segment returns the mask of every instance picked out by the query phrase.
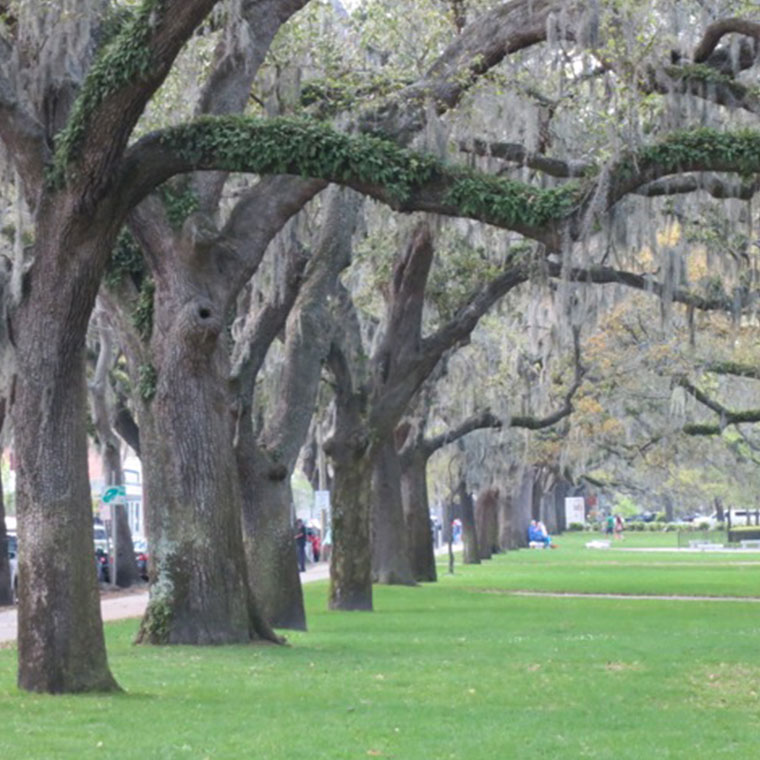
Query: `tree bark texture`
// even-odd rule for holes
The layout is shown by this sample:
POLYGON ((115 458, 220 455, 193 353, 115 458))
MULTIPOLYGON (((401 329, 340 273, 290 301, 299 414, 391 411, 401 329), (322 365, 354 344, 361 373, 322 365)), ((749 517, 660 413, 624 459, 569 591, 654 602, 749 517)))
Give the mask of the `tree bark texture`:
POLYGON ((517 548, 517 544, 515 534, 513 528, 513 510, 515 500, 512 493, 507 489, 500 489, 500 495, 497 510, 498 532, 498 542, 499 548, 503 551, 508 551, 517 548))
POLYGON ((409 559, 414 579, 420 582, 435 582, 437 578, 426 476, 427 456, 422 452, 414 450, 406 461, 402 460, 401 489, 408 541, 409 559))
POLYGON ((362 199, 349 191, 334 187, 326 190, 324 217, 315 251, 305 268, 293 266, 292 275, 285 278, 291 284, 271 308, 262 310, 252 325, 251 338, 247 347, 241 339, 237 345, 243 349, 233 374, 238 400, 236 415, 236 450, 243 495, 243 525, 250 576, 255 582, 255 594, 265 616, 277 627, 305 629, 306 624, 301 585, 294 551, 290 480, 313 415, 320 382, 322 364, 329 351, 330 340, 328 304, 339 274, 350 263, 351 241, 362 199), (285 359, 276 406, 270 412, 263 429, 254 440, 252 412, 255 379, 264 353, 285 326, 285 359))
POLYGON ((47 223, 39 227, 33 270, 29 273, 29 288, 36 296, 23 302, 14 315, 18 377, 12 413, 18 459, 17 492, 20 597, 18 615, 19 687, 30 691, 56 693, 116 689, 116 684, 107 666, 93 551, 92 509, 87 464, 87 394, 84 369, 85 335, 109 244, 107 231, 94 234, 95 222, 88 223, 90 246, 83 246, 81 233, 62 223, 54 208, 48 208, 47 223))
POLYGON ((561 534, 567 530, 565 504, 565 499, 569 491, 569 484, 565 479, 560 479, 555 486, 554 492, 556 523, 555 531, 561 534))
POLYGON ((249 578, 262 615, 273 627, 306 631, 306 619, 296 554, 292 516, 292 490, 290 484, 291 469, 269 458, 251 439, 252 429, 245 433, 241 428, 236 447, 239 465, 240 482, 243 493, 243 533, 249 578))
POLYGON ((415 585, 415 580, 409 560, 407 537, 401 490, 401 467, 393 438, 389 438, 379 448, 373 462, 371 510, 372 528, 372 565, 373 581, 377 583, 399 585, 415 585))
POLYGON ((490 559, 493 553, 498 550, 497 539, 497 510, 499 491, 495 488, 488 488, 482 490, 478 495, 474 507, 479 554, 481 559, 490 559))
POLYGON ((513 498, 512 521, 512 532, 513 540, 518 548, 528 547, 528 528, 534 516, 533 507, 535 473, 534 468, 526 467, 518 479, 518 486, 513 498))
POLYGON ((457 489, 457 495, 460 506, 461 512, 463 547, 463 564, 480 564, 481 560, 478 545, 478 540, 475 521, 474 507, 472 497, 468 490, 464 480, 460 480, 457 489))
POLYGON ((336 610, 372 610, 372 594, 370 528, 370 509, 372 462, 362 445, 356 448, 350 448, 338 454, 332 446, 330 455, 333 463, 334 477, 331 498, 333 548, 330 561, 330 587, 329 608, 336 610))
POLYGON ((153 559, 150 598, 137 639, 140 643, 217 644, 249 641, 257 638, 278 639, 257 611, 248 582, 242 536, 240 487, 232 442, 227 360, 218 340, 225 316, 212 300, 179 284, 177 292, 160 292, 167 284, 159 279, 154 300, 154 337, 152 346, 154 389, 144 389, 149 413, 140 415, 142 459, 152 464, 146 470, 145 485, 148 497, 146 521, 153 559))

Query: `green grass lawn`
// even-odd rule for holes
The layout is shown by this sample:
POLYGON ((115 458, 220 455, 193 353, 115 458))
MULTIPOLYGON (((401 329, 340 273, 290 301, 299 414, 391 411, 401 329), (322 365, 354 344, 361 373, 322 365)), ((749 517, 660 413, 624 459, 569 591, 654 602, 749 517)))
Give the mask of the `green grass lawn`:
POLYGON ((638 760, 724 758, 751 760, 760 756, 760 604, 749 602, 555 598, 514 596, 509 589, 526 589, 760 596, 760 554, 727 555, 593 551, 582 547, 588 536, 560 536, 557 551, 522 551, 500 556, 480 566, 456 566, 453 577, 442 573, 440 583, 411 588, 376 588, 374 613, 327 613, 325 582, 306 587, 310 633, 290 635, 290 647, 149 648, 132 646, 135 621, 107 625, 110 663, 126 693, 115 696, 46 697, 20 693, 15 686, 15 650, 0 650, 0 759, 136 758, 256 758, 262 760, 395 758, 406 760, 522 758, 638 760))

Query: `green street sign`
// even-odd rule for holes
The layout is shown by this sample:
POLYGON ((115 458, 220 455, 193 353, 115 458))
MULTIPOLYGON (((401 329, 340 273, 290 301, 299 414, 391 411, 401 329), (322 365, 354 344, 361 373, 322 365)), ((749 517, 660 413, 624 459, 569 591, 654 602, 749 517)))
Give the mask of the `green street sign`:
POLYGON ((105 490, 102 496, 102 501, 107 504, 110 503, 124 503, 126 496, 126 487, 122 485, 120 486, 111 486, 105 490))

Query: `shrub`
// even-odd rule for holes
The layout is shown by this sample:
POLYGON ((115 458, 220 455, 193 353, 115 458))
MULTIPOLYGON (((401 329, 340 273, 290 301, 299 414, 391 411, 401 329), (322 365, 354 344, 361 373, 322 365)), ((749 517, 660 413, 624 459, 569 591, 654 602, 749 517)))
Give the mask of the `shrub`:
POLYGON ((567 530, 570 531, 574 531, 576 532, 585 530, 585 525, 583 523, 573 522, 568 525, 567 530))

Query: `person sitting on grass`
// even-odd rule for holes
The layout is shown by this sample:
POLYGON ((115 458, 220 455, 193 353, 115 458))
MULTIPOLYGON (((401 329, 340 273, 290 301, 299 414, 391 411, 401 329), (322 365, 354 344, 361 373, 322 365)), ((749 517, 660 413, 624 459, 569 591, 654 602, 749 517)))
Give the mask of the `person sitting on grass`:
POLYGON ((529 543, 539 543, 543 544, 544 548, 548 548, 552 545, 550 536, 547 534, 544 524, 532 519, 528 531, 529 543))

